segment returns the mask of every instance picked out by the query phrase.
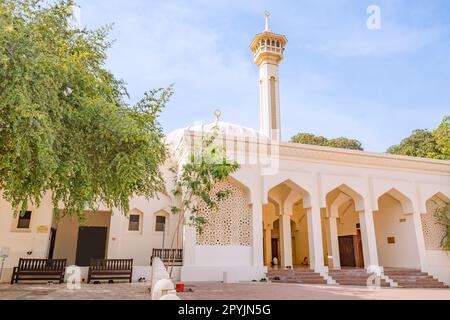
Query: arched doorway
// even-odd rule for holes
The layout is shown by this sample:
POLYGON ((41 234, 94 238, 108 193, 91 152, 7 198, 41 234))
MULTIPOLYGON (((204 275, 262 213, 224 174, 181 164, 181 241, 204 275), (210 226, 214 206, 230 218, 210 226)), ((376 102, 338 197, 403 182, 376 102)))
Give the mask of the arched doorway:
POLYGON ((412 201, 402 193, 395 189, 392 189, 378 198, 378 211, 374 213, 374 222, 377 245, 377 251, 380 265, 384 267, 403 268, 420 268, 420 261, 413 218, 412 201))
POLYGON ((330 269, 339 269, 342 267, 364 268, 364 255, 360 222, 360 215, 357 209, 357 202, 361 202, 362 198, 357 192, 345 185, 342 185, 329 192, 326 196, 326 210, 322 218, 322 223, 325 224, 325 255, 327 259, 326 263, 330 269))
POLYGON ((306 191, 291 181, 288 180, 270 189, 268 195, 269 203, 263 206, 264 249, 264 261, 266 266, 272 267, 273 258, 277 257, 279 266, 283 268, 308 267, 309 263, 308 221, 306 212, 308 211, 304 208, 305 199, 309 196, 306 191))

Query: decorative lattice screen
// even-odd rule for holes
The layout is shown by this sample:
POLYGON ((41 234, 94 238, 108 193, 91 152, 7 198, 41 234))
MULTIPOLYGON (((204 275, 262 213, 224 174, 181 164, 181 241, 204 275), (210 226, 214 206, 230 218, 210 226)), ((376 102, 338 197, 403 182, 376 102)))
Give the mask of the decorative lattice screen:
POLYGON ((431 250, 435 250, 440 249, 440 244, 442 239, 444 235, 444 229, 442 225, 437 224, 434 214, 437 208, 445 202, 436 197, 431 200, 427 201, 426 206, 427 210, 427 214, 421 214, 422 226, 424 235, 425 245, 426 249, 431 250))
POLYGON ((232 192, 230 196, 219 203, 219 210, 210 209, 205 206, 201 207, 199 214, 207 219, 208 223, 204 228, 202 234, 197 234, 197 245, 206 245, 225 246, 232 245, 251 246, 251 208, 247 196, 246 191, 242 188, 233 184, 229 181, 224 181, 213 188, 214 193, 220 190, 228 189, 232 192))

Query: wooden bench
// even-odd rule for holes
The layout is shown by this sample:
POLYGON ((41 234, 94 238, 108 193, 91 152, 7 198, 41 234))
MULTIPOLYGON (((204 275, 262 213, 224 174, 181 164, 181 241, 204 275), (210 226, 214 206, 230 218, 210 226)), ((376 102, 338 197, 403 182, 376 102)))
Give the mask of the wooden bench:
POLYGON ((153 249, 151 258, 150 263, 151 266, 153 258, 157 257, 161 259, 163 263, 167 266, 171 265, 178 266, 182 266, 183 262, 183 250, 181 249, 153 249))
POLYGON ((89 283, 93 280, 128 280, 131 284, 132 280, 133 259, 91 259, 89 269, 88 275, 88 279, 87 283, 89 283))
POLYGON ((64 276, 66 264, 66 259, 24 259, 20 258, 18 266, 14 267, 12 276, 11 280, 11 284, 18 283, 18 281, 41 281, 45 280, 50 281, 55 280, 60 283, 64 282, 64 276))

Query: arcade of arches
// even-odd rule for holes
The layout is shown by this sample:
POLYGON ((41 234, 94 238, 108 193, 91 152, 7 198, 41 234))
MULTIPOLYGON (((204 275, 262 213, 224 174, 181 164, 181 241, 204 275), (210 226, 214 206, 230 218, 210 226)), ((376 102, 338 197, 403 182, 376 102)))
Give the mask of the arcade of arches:
MULTIPOLYGON (((370 212, 364 209, 364 198, 345 184, 326 193, 326 208, 320 208, 320 223, 322 234, 323 265, 331 269, 346 267, 368 268, 375 260, 379 266, 397 268, 421 268, 421 261, 418 238, 423 237, 427 249, 437 249, 443 232, 435 222, 432 213, 438 205, 450 200, 440 193, 427 200, 427 213, 420 215, 422 229, 419 235, 416 231, 417 222, 413 210, 413 203, 409 198, 394 188, 378 197, 377 202, 377 209, 370 212), (370 246, 372 236, 374 245, 370 246)), ((305 206, 310 200, 307 192, 291 181, 286 181, 270 189, 268 196, 268 203, 263 206, 263 223, 264 265, 270 268, 314 268, 310 262, 310 252, 314 252, 316 243, 311 243, 310 231, 313 227, 311 220, 313 210, 305 206), (276 256, 278 264, 273 264, 276 256)))

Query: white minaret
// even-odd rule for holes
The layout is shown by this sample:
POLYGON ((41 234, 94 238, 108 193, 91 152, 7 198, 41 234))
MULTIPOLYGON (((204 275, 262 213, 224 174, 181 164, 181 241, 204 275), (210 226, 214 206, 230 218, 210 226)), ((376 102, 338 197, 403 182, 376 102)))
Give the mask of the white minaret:
POLYGON ((250 46, 250 48, 254 56, 254 61, 260 70, 260 131, 272 139, 277 141, 281 140, 280 113, 279 78, 279 65, 283 57, 284 50, 287 43, 287 39, 284 35, 280 35, 270 32, 269 19, 270 14, 266 10, 265 14, 266 20, 264 32, 256 35, 250 46))

